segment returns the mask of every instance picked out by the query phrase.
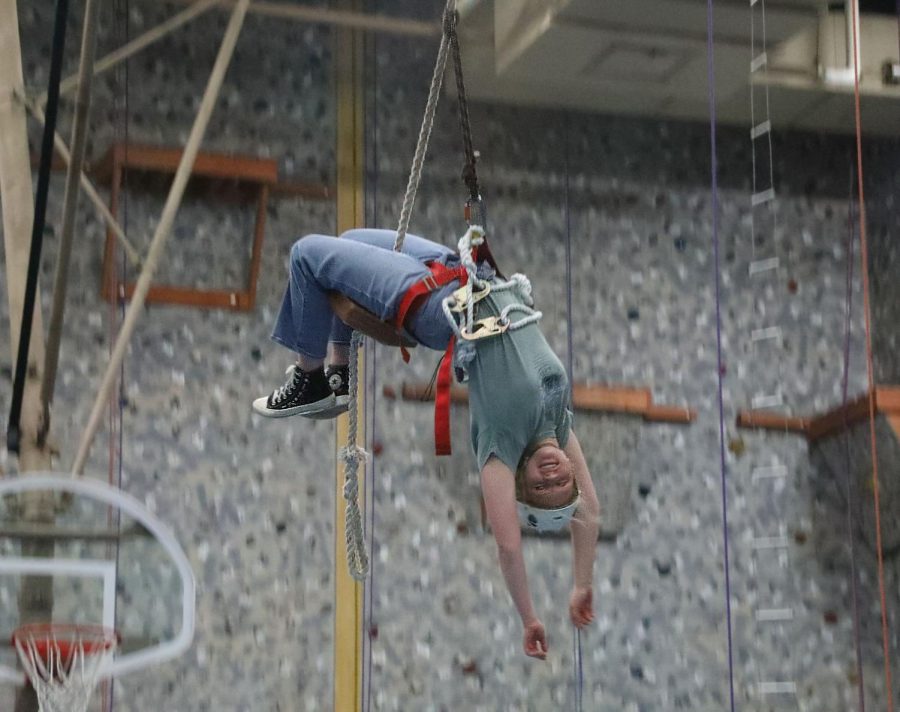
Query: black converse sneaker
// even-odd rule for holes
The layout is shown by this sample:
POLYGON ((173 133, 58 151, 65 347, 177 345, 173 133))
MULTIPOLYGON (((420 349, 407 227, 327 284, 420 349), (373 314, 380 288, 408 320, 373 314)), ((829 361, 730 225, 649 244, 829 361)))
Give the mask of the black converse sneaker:
POLYGON ((339 366, 329 366, 325 372, 330 388, 335 395, 337 404, 346 406, 349 401, 349 366, 345 365, 339 366))
POLYGON ((335 397, 335 403, 331 408, 325 409, 309 415, 309 417, 317 419, 324 419, 333 418, 343 413, 347 412, 349 403, 349 367, 345 365, 343 366, 330 366, 326 369, 325 374, 330 388, 335 397))
POLYGON ((286 372, 288 378, 284 385, 277 389, 268 396, 264 396, 254 400, 252 406, 254 411, 263 416, 276 418, 297 415, 316 417, 325 412, 333 410, 335 406, 335 397, 330 387, 324 371, 321 367, 313 371, 305 372, 296 365, 291 365, 286 372))

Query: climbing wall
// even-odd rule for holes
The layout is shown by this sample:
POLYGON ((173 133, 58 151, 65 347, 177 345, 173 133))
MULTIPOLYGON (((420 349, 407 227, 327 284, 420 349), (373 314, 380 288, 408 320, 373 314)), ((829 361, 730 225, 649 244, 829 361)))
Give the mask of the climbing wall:
MULTIPOLYGON (((599 547, 596 568, 596 622, 582 638, 586 711, 725 710, 728 698, 709 192, 708 126, 479 103, 472 116, 494 246, 505 269, 530 274, 550 342, 565 360, 568 348, 564 245, 571 239, 573 366, 577 382, 648 385, 659 402, 690 405, 699 413, 695 425, 650 425, 622 416, 578 415, 576 423, 603 502, 606 539, 599 547)), ((200 588, 197 644, 180 662, 127 678, 116 685, 115 710, 319 710, 330 706, 333 430, 328 422, 262 421, 249 415, 250 400, 280 384, 291 355, 266 340, 281 296, 287 251, 297 235, 334 229, 333 203, 292 198, 272 201, 256 311, 248 314, 149 307, 126 362, 122 406, 122 484, 172 525, 193 562, 200 588)), ((571 705, 574 693, 572 634, 566 618, 571 556, 564 540, 529 541, 526 554, 535 602, 547 626, 552 653, 544 665, 520 653, 520 628, 500 577, 490 536, 481 529, 477 476, 466 463, 464 408, 456 413, 454 436, 460 455, 450 466, 431 457, 429 407, 380 397, 374 400, 375 501, 372 614, 366 629, 372 647, 370 709, 542 710, 571 705)), ((736 647, 738 660, 782 661, 799 682, 803 710, 850 710, 857 694, 841 505, 819 495, 823 482, 801 442, 780 435, 740 434, 727 418, 727 457, 736 505, 736 647), (783 595, 795 603, 792 639, 758 636, 747 532, 768 503, 777 504, 787 525, 783 595), (773 453, 791 474, 763 500, 742 501, 761 452, 773 453)), ((771 298, 786 339, 779 378, 797 412, 819 412, 839 401, 845 295, 849 140, 842 136, 774 133, 781 222, 772 239, 791 263, 796 286, 771 298)), ((321 28, 250 16, 204 148, 276 157, 285 176, 331 184, 335 176, 331 36, 321 28)), ((436 47, 433 42, 381 37, 370 68, 367 125, 371 223, 391 227, 396 222, 436 47)), ((749 405, 761 386, 753 356, 741 347, 756 324, 746 291, 751 156, 746 127, 721 127, 719 144, 726 414, 749 405)), ((118 318, 98 296, 102 229, 91 211, 81 211, 55 421, 62 468, 70 462, 118 318)), ((129 66, 129 138, 173 145, 183 141, 225 20, 212 14, 201 31, 180 33, 138 57, 129 66)), ((411 231, 451 244, 461 231, 458 131, 451 103, 441 106, 411 231)), ((220 252, 240 245, 220 234, 238 223, 187 210, 174 242, 216 256, 209 279, 225 281, 230 263, 220 252)), ((19 2, 27 79, 42 87, 52 2, 19 2)), ((93 156, 119 135, 123 76, 113 73, 95 83, 93 156)), ((866 141, 872 199, 887 203, 900 152, 897 141, 866 141)), ((377 348, 378 384, 430 379, 438 355, 420 352, 404 367, 395 353, 377 348)), ((134 37, 171 13, 170 5, 131 0, 127 31, 134 37)), ((391 0, 379 11, 433 18, 440 3, 391 0)), ((876 648, 865 681, 873 710, 885 707, 876 648)), ((55 254, 61 187, 55 179, 48 224, 47 260, 55 254)), ((865 387, 858 331, 853 327, 851 393, 865 387)), ((100 53, 117 45, 124 28, 107 7, 100 53)), ((102 431, 88 470, 107 477, 107 431, 102 431)), ((153 221, 137 195, 130 214, 137 229, 153 221)), ((753 709, 749 687, 740 687, 742 709, 753 709)), ((78 8, 74 8, 69 37, 78 36, 78 8)), ((0 468, 13 469, 5 450, 0 450, 0 468)), ((69 43, 69 72, 78 50, 69 43)))

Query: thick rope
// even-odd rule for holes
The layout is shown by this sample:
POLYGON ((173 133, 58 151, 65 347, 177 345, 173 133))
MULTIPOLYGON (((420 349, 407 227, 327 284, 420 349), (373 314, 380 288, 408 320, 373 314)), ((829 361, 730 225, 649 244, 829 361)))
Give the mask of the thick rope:
POLYGON ((712 236, 714 256, 713 264, 714 274, 716 314, 717 394, 718 404, 722 518, 725 588, 725 598, 730 706, 731 712, 735 712, 735 699, 731 597, 727 495, 727 463, 725 449, 725 431, 721 300, 721 267, 718 212, 719 208, 717 164, 717 128, 714 53, 713 0, 707 0, 707 60, 710 139, 710 172, 712 204, 712 236))
POLYGON ((874 365, 872 338, 868 250, 866 226, 866 206, 865 202, 859 77, 860 71, 858 53, 858 14, 859 0, 852 0, 853 37, 854 101, 858 196, 858 211, 865 324, 866 359, 868 384, 869 431, 872 460, 872 481, 873 487, 878 577, 881 611, 882 642, 883 646, 885 686, 888 704, 887 711, 893 712, 894 706, 887 605, 885 587, 881 521, 879 475, 876 428, 874 365))
MULTIPOLYGON (((449 39, 446 32, 442 36, 425 110, 402 207, 395 242, 393 247, 394 251, 402 251, 403 243, 408 230, 416 195, 421 178, 424 160, 433 126, 436 109, 439 98, 449 50, 449 39)), ((455 6, 455 0, 448 0, 446 12, 452 11, 455 6)))
POLYGON ((350 395, 348 409, 349 420, 347 445, 339 451, 344 463, 344 477, 343 496, 346 502, 345 517, 345 534, 349 572, 355 580, 364 580, 368 572, 369 562, 365 547, 365 540, 362 519, 358 499, 359 490, 358 479, 358 468, 360 461, 365 461, 368 456, 365 450, 357 446, 358 422, 358 402, 356 395, 358 384, 358 351, 362 342, 362 336, 354 330, 350 343, 348 388, 350 395))
POLYGON ((472 250, 484 242, 484 232, 478 227, 470 227, 458 242, 458 250, 461 261, 465 268, 468 276, 465 291, 467 305, 466 314, 466 323, 470 330, 474 322, 474 301, 473 296, 475 287, 480 284, 477 278, 477 266, 472 250))

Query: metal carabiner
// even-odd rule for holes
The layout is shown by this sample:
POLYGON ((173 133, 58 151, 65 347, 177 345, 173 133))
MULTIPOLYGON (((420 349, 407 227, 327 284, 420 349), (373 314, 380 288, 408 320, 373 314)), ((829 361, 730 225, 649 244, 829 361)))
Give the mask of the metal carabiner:
POLYGON ((496 316, 492 316, 480 319, 473 323, 471 330, 463 327, 460 332, 460 336, 467 341, 473 341, 502 334, 507 331, 509 324, 509 320, 496 316))
MULTIPOLYGON (((449 308, 451 312, 458 313, 465 311, 468 307, 467 294, 467 286, 463 286, 454 291, 451 295, 452 302, 449 308)), ((472 298, 473 304, 478 302, 485 298, 490 292, 490 282, 484 281, 473 287, 472 298)))

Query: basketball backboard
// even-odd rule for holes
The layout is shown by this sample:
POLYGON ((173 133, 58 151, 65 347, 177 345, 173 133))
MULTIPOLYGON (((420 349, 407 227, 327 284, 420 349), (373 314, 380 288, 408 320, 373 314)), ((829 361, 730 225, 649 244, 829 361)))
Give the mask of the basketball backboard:
POLYGON ((103 672, 102 677, 118 676, 167 660, 183 653, 191 643, 194 627, 195 583, 188 560, 169 528, 134 497, 99 480, 49 473, 31 473, 0 480, 0 681, 20 684, 25 680, 9 641, 14 630, 25 623, 66 623, 103 626, 117 630, 122 641, 118 652, 103 672))

